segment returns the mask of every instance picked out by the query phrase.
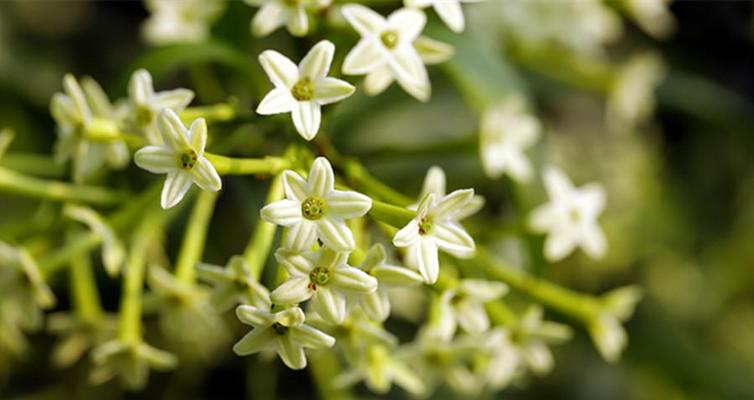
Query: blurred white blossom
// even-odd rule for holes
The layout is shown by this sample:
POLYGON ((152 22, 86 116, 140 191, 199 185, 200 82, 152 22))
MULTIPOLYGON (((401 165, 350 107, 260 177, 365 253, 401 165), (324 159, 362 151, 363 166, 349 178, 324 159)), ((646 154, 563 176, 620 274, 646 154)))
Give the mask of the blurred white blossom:
POLYGON ((226 5, 226 0, 145 0, 145 6, 151 15, 144 23, 142 27, 142 33, 145 39, 151 44, 160 45, 179 43, 193 43, 205 41, 210 36, 210 26, 218 19, 225 9, 226 5))
POLYGON ((444 291, 441 295, 439 300, 438 319, 435 326, 439 335, 444 338, 449 339, 453 337, 459 325, 469 334, 480 334, 486 332, 490 326, 489 318, 485 309, 485 303, 501 298, 508 290, 507 285, 501 282, 478 279, 463 279, 456 285, 444 291))
POLYGON ((620 69, 612 84, 607 101, 606 117, 609 128, 613 131, 621 133, 634 127, 650 118, 654 111, 656 104, 654 92, 665 75, 665 68, 659 56, 653 53, 640 53, 631 57, 620 69))
POLYGON ((306 11, 315 11, 320 10, 330 5, 331 0, 244 0, 248 5, 256 7, 260 7, 256 13, 251 23, 251 30, 254 35, 260 37, 268 35, 280 27, 285 26, 290 34, 297 36, 303 36, 307 34, 309 30, 309 19, 306 11))
POLYGON ((468 3, 483 1, 481 0, 404 0, 405 7, 414 7, 423 8, 432 6, 435 11, 443 22, 454 32, 459 33, 463 31, 465 27, 465 20, 461 6, 462 1, 468 3))
POLYGON ((187 107, 194 97, 194 92, 188 89, 181 88, 172 90, 155 92, 150 73, 144 69, 139 69, 133 73, 130 79, 128 88, 129 112, 128 121, 144 134, 150 144, 161 145, 163 142, 155 122, 159 112, 167 108, 179 113, 187 107))

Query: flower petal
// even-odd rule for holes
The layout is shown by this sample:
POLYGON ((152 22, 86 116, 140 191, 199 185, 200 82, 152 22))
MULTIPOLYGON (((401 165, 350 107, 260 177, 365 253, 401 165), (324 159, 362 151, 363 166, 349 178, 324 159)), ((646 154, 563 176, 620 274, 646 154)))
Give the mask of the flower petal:
POLYGON ((136 104, 141 105, 146 104, 148 100, 152 97, 153 89, 152 79, 150 73, 144 69, 139 69, 133 73, 129 81, 128 91, 129 99, 136 104))
POLYGON ((357 192, 351 191, 345 191, 333 190, 326 199, 328 214, 334 216, 345 219, 350 219, 363 216, 372 208, 372 199, 367 196, 357 192))
POLYGON ((147 146, 138 150, 134 156, 134 161, 137 166, 150 172, 158 174, 167 173, 176 169, 178 165, 178 162, 176 153, 170 149, 162 146, 147 146))
POLYGON ((295 200, 283 199, 267 205, 260 210, 260 215, 265 221, 277 224, 283 226, 291 226, 302 221, 303 217, 301 211, 301 203, 295 200))
POLYGON ((549 165, 544 168, 543 179, 546 191, 551 200, 570 198, 574 188, 570 178, 560 168, 549 165))
POLYGON ((321 79, 326 77, 333 59, 335 48, 334 44, 327 40, 322 40, 312 47, 306 55, 301 61, 299 65, 299 73, 301 78, 307 77, 312 81, 318 81, 321 79))
POLYGON ((367 294, 361 297, 360 302, 361 307, 370 319, 376 322, 384 322, 389 317, 390 311, 390 302, 386 292, 382 290, 379 290, 372 293, 367 294))
POLYGON ((462 32, 465 27, 465 22, 463 13, 459 1, 436 1, 434 4, 434 8, 438 15, 453 32, 458 33, 462 32))
POLYGON ((384 64, 386 60, 385 53, 381 45, 376 39, 370 38, 366 38, 358 42, 356 46, 350 50, 345 59, 342 66, 342 70, 344 74, 353 75, 359 75, 366 74, 374 70, 384 64))
POLYGON ((436 282, 439 275, 439 264, 437 247, 432 239, 420 237, 415 247, 416 266, 422 276, 427 284, 433 284, 436 282))
POLYGON ((329 287, 319 287, 312 297, 311 304, 314 310, 325 320, 331 323, 340 325, 344 321, 346 314, 346 300, 344 295, 333 290, 329 287))
POLYGON ((321 108, 320 104, 314 101, 303 101, 294 103, 291 110, 292 117, 295 128, 304 139, 311 140, 317 135, 320 126, 321 118, 321 108))
POLYGON ((385 65, 372 69, 367 75, 364 81, 364 89, 367 95, 374 96, 383 92, 394 80, 394 78, 391 69, 386 65, 385 65))
POLYGON ((191 175, 192 173, 194 183, 203 190, 208 191, 219 191, 222 187, 222 182, 220 177, 216 170, 209 160, 205 158, 200 158, 191 170, 191 175))
POLYGON ((295 100, 292 96, 289 89, 281 87, 276 87, 265 96, 258 106, 256 110, 257 113, 263 115, 268 115, 291 112, 296 104, 295 100))
POLYGON ((355 242, 351 231, 342 219, 329 216, 325 216, 316 221, 317 227, 317 235, 327 247, 339 252, 347 252, 352 251, 355 247, 355 242))
POLYGON ((379 282, 380 285, 393 286, 413 286, 423 282, 423 278, 414 271, 407 268, 388 265, 382 265, 374 268, 371 273, 379 282))
POLYGON ((170 209, 181 201, 191 186, 193 181, 191 173, 184 171, 170 171, 167 175, 161 194, 161 205, 163 209, 170 209))
POLYGON ((309 24, 308 17, 303 7, 298 7, 292 14, 288 16, 286 27, 289 32, 294 36, 300 37, 304 36, 308 32, 309 24))
POLYGON ((290 334, 278 336, 276 342, 276 351, 285 365, 292 369, 297 370, 305 368, 307 363, 303 347, 294 341, 290 334))
POLYGON ((300 175, 293 171, 289 170, 285 170, 282 176, 283 184, 286 197, 291 200, 304 201, 308 196, 307 182, 300 175))
POLYGON ((302 310, 298 307, 292 307, 279 312, 274 315, 275 322, 279 323, 287 327, 297 327, 303 324, 305 320, 305 316, 302 310))
POLYGON ((323 348, 328 348, 334 346, 335 340, 333 337, 307 325, 301 325, 290 329, 291 338, 306 348, 318 349, 323 348))
POLYGON ((344 99, 350 96, 354 93, 355 89, 350 83, 339 79, 326 77, 315 82, 314 99, 321 105, 330 104, 344 99))
POLYGON ((179 117, 172 109, 164 109, 157 115, 157 125, 164 143, 170 146, 174 150, 178 152, 182 152, 190 147, 187 137, 186 129, 179 117))
POLYGON ((377 288, 378 283, 376 279, 368 274, 356 268, 345 265, 340 265, 333 270, 332 283, 334 285, 339 289, 356 292, 365 293, 374 292, 377 288))
POLYGON ((576 239, 573 235, 568 233, 557 232, 555 233, 551 233, 545 238, 544 254, 546 259, 551 262, 560 261, 571 253, 576 246, 576 239))
POLYGON ((346 19, 359 34, 363 36, 378 34, 384 30, 386 26, 386 21, 382 16, 369 8, 358 4, 348 4, 341 7, 341 12, 346 19))
POLYGON ((189 140, 192 147, 197 153, 198 157, 203 157, 207 139, 207 126, 205 118, 196 118, 191 124, 189 128, 189 140))
POLYGON ((194 92, 188 89, 181 88, 167 91, 162 91, 153 95, 149 101, 149 107, 154 111, 158 111, 164 108, 169 108, 177 112, 181 111, 187 107, 190 104, 194 97, 194 92))
POLYGON ((598 259, 603 257, 607 250, 607 244, 605 236, 601 228, 598 225, 594 224, 585 229, 580 240, 582 249, 584 250, 587 255, 593 259, 598 259))
POLYGON ((318 196, 322 198, 326 198, 334 188, 334 175, 332 167, 329 161, 323 157, 319 157, 313 162, 308 179, 308 193, 314 196, 318 196))
POLYGON ((315 261, 296 250, 292 250, 283 248, 279 248, 275 253, 275 258, 286 270, 291 276, 302 277, 308 277, 309 273, 315 268, 315 261))
POLYGON ((394 29, 399 33, 400 41, 411 43, 416 39, 424 28, 426 21, 426 16, 422 11, 411 8, 401 8, 394 12, 388 17, 387 22, 390 28, 394 29))
POLYGON ((272 328, 269 327, 265 328, 256 328, 247 334, 233 346, 233 350, 237 355, 242 356, 253 354, 269 348, 274 345, 277 334, 272 328))
POLYGON ((443 223, 434 223, 431 229, 430 234, 439 248, 452 254, 458 257, 465 258, 472 256, 476 250, 473 238, 459 225, 453 222, 445 222, 443 223))
POLYGON ((236 315, 239 320, 244 323, 252 326, 256 328, 269 326, 274 323, 273 316, 270 312, 248 305, 239 305, 236 309, 236 315))
POLYGON ((455 314, 459 324, 465 331, 471 334, 480 334, 486 332, 489 328, 490 325, 489 318, 484 307, 481 303, 467 299, 459 301, 455 306, 455 314))
POLYGON ((485 302, 495 300, 500 298, 507 293, 508 289, 507 285, 501 282, 481 279, 463 279, 459 286, 459 292, 478 301, 485 302))
POLYGON ((447 61, 453 57, 455 50, 453 46, 424 36, 420 36, 415 40, 413 44, 422 61, 427 65, 438 64, 447 61))
POLYGON ((404 227, 395 234, 392 241, 396 247, 407 247, 412 245, 419 240, 419 226, 418 221, 415 219, 411 221, 404 227))
POLYGON ((299 79, 298 67, 288 58, 274 50, 266 50, 260 54, 259 61, 272 83, 277 87, 292 88, 299 79))
POLYGON ((463 210, 466 205, 471 201, 474 195, 474 189, 463 189, 461 190, 456 190, 444 197, 440 198, 436 205, 432 208, 430 212, 433 217, 441 220, 444 219, 454 219, 458 213, 463 210))
POLYGON ((273 303, 284 305, 298 304, 307 300, 312 297, 313 293, 309 286, 310 282, 308 277, 292 277, 272 291, 271 296, 273 303))
POLYGON ((258 37, 266 36, 278 28, 285 24, 287 14, 285 8, 281 3, 272 1, 273 2, 267 2, 257 11, 252 20, 251 25, 251 30, 254 35, 258 37))
POLYGON ((310 250, 316 241, 317 237, 317 225, 311 221, 302 219, 302 221, 289 227, 288 233, 286 239, 286 248, 295 251, 303 251, 310 250))

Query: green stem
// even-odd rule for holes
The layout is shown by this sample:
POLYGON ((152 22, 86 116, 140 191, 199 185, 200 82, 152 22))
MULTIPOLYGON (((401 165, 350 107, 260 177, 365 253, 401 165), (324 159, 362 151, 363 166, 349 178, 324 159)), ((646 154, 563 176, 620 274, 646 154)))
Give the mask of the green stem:
POLYGON ((90 257, 76 257, 71 260, 71 269, 69 274, 70 284, 73 294, 73 301, 78 317, 83 321, 94 324, 102 318, 102 311, 100 299, 96 285, 96 281, 90 257))
POLYGON ((61 178, 65 176, 65 169, 61 163, 58 163, 48 156, 39 154, 27 153, 15 153, 5 154, 0 159, 0 166, 20 173, 51 178, 61 178))
POLYGON ((415 212, 402 207, 400 207, 374 200, 371 208, 368 213, 373 218, 397 228, 402 228, 415 218, 416 214, 415 212))
POLYGON ((200 191, 189 219, 182 245, 178 255, 175 272, 177 280, 192 285, 195 281, 195 265, 201 258, 205 245, 207 233, 214 208, 219 192, 200 191))
POLYGON ((333 377, 338 375, 341 371, 341 367, 334 352, 330 351, 319 351, 310 355, 310 372, 315 384, 320 399, 335 400, 347 400, 356 398, 350 390, 337 388, 333 384, 333 377))
POLYGON ((0 191, 5 191, 35 198, 65 201, 89 203, 99 205, 111 205, 120 202, 125 198, 124 194, 112 191, 105 188, 90 186, 78 185, 74 185, 63 182, 40 179, 13 171, 9 169, 0 167, 0 191))
POLYGON ((343 170, 350 183, 356 188, 383 201, 402 206, 407 206, 416 202, 414 200, 396 191, 371 175, 364 166, 355 161, 348 161, 342 165, 343 170))
POLYGON ((472 265, 486 274, 507 284, 511 287, 522 292, 530 297, 563 314, 585 323, 592 321, 599 313, 601 309, 599 300, 592 296, 572 291, 545 280, 534 277, 521 270, 516 269, 496 259, 480 245, 477 249, 477 256, 469 261, 466 265, 472 265))
POLYGON ((220 122, 232 120, 236 115, 236 108, 231 103, 220 103, 212 105, 191 107, 187 108, 179 113, 181 120, 185 123, 189 124, 198 118, 204 118, 210 121, 216 121, 220 122))
MULTIPOLYGON (((250 273, 253 278, 259 281, 264 266, 271 249, 276 230, 276 225, 265 221, 260 218, 257 222, 250 240, 246 247, 243 255, 247 262, 250 268, 250 273)), ((284 192, 282 178, 279 174, 271 183, 266 200, 266 205, 283 198, 284 192)))
POLYGON ((239 175, 254 174, 273 175, 278 173, 285 169, 290 168, 291 164, 289 160, 281 157, 273 157, 269 156, 261 159, 245 158, 232 158, 209 153, 205 153, 205 157, 212 163, 220 175, 239 175))

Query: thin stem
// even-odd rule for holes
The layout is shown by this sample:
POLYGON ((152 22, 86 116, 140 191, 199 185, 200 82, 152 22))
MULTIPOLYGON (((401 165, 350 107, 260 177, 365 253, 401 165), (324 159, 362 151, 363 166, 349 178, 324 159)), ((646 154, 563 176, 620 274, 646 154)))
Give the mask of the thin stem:
POLYGON ((209 153, 205 153, 206 158, 212 163, 220 175, 241 175, 254 174, 273 175, 278 173, 287 168, 291 168, 291 162, 285 158, 268 156, 260 159, 246 158, 232 158, 209 153))
POLYGON ((415 212, 402 207, 400 207, 374 200, 372 207, 369 211, 369 215, 377 220, 388 224, 397 228, 401 228, 408 224, 411 220, 415 218, 416 214, 415 212))
POLYGON ((407 206, 413 204, 414 200, 396 191, 371 175, 364 166, 355 161, 348 161, 342 165, 345 175, 354 187, 362 191, 383 201, 402 206, 407 206))
POLYGON ((187 108, 179 113, 181 120, 186 123, 190 123, 198 118, 204 118, 210 121, 215 121, 222 122, 232 120, 236 115, 236 109, 232 104, 226 103, 219 103, 212 105, 191 107, 187 108))
MULTIPOLYGON (((248 243, 244 252, 244 256, 250 268, 250 273, 252 277, 258 281, 261 277, 261 273, 271 249, 276 230, 276 225, 265 221, 260 218, 248 243)), ((266 205, 283 198, 284 194, 282 178, 279 174, 271 183, 266 200, 266 205)))
POLYGON ((83 321, 90 323, 95 323, 101 319, 102 311, 100 299, 96 285, 95 277, 90 257, 76 257, 71 259, 71 269, 69 275, 71 289, 73 293, 73 301, 78 317, 83 321))
POLYGON ((80 202, 101 205, 111 205, 122 201, 126 198, 123 193, 115 192, 105 188, 81 185, 74 185, 58 181, 46 180, 19 173, 6 168, 0 167, 0 190, 36 198, 63 201, 80 202))
POLYGON ((196 200, 186 228, 185 234, 181 248, 178 255, 175 273, 178 280, 188 284, 193 284, 195 281, 195 265, 201 258, 205 245, 207 233, 214 208, 219 192, 200 191, 196 200))
POLYGON ((65 176, 65 169, 61 163, 58 163, 48 156, 39 154, 13 152, 15 153, 5 154, 0 159, 0 166, 17 172, 18 173, 29 174, 42 177, 55 178, 60 178, 65 176))

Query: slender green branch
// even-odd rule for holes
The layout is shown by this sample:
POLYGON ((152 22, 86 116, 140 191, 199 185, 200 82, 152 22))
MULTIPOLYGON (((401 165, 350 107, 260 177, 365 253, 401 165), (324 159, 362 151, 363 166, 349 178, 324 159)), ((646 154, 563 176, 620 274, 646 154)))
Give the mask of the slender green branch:
POLYGON ((283 170, 291 167, 291 162, 285 158, 268 156, 260 159, 246 158, 232 158, 208 153, 204 153, 208 160, 213 164, 220 175, 235 175, 256 174, 273 175, 278 173, 283 170))
POLYGON ((201 258, 205 245, 207 233, 214 208, 218 196, 218 192, 200 191, 196 200, 186 228, 185 234, 181 248, 178 255, 175 272, 177 279, 188 284, 193 284, 195 280, 195 271, 194 266, 201 258))
POLYGON ((70 284, 73 294, 73 301, 78 317, 82 320, 88 323, 95 323, 101 319, 102 313, 101 303, 96 284, 93 268, 89 257, 75 257, 71 259, 71 269, 69 274, 70 284))
MULTIPOLYGON (((249 265, 250 269, 250 274, 257 280, 259 280, 264 266, 271 249, 276 230, 276 225, 265 221, 260 218, 258 221, 250 240, 244 252, 244 257, 249 265)), ((282 198, 284 193, 281 175, 272 180, 265 203, 269 204, 282 198)))
POLYGON ((81 185, 74 185, 64 182, 41 179, 13 171, 9 169, 0 167, 0 191, 5 191, 35 198, 63 201, 79 202, 88 203, 99 205, 111 205, 122 201, 127 197, 122 193, 113 191, 105 188, 81 185))
POLYGON ((355 161, 347 161, 342 166, 343 170, 348 180, 355 188, 379 199, 390 203, 402 206, 407 206, 416 202, 414 200, 396 191, 374 177, 367 171, 365 167, 355 161))
POLYGON ((377 220, 388 224, 397 228, 401 228, 409 223, 416 215, 415 211, 378 201, 373 201, 373 205, 368 214, 377 220))
POLYGON ((56 178, 61 178, 65 176, 66 172, 63 164, 55 162, 52 158, 46 155, 29 153, 15 153, 4 154, 0 160, 0 166, 20 173, 33 175, 41 177, 56 178))
POLYGON ((236 115, 236 109, 233 104, 225 103, 220 103, 212 105, 191 107, 187 108, 179 113, 180 118, 186 123, 190 123, 198 118, 204 118, 210 121, 227 121, 233 119, 236 115))

